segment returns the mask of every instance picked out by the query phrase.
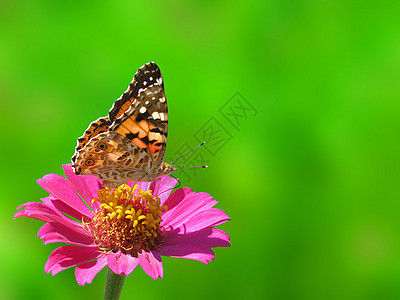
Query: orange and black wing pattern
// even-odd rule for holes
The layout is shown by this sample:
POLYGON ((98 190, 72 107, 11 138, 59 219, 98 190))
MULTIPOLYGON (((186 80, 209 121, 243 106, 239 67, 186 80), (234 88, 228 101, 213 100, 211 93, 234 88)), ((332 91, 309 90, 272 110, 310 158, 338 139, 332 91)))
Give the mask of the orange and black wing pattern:
POLYGON ((110 123, 108 117, 102 117, 91 123, 87 129, 85 130, 84 135, 77 139, 77 145, 75 149, 75 152, 71 160, 74 165, 77 161, 77 157, 79 152, 80 151, 85 148, 85 147, 91 139, 97 136, 102 133, 107 132, 109 129, 110 123))
POLYGON ((115 185, 131 180, 142 180, 151 181, 160 174, 163 163, 167 140, 168 120, 168 112, 163 80, 160 69, 153 61, 141 67, 136 73, 126 92, 116 100, 107 117, 100 118, 92 123, 79 140, 72 160, 75 173, 85 175, 95 175, 109 183, 115 185))
POLYGON ((153 62, 149 62, 138 69, 134 76, 134 77, 127 90, 122 94, 120 98, 116 100, 113 106, 109 112, 109 119, 111 123, 120 117, 133 106, 141 93, 150 87, 154 85, 158 85, 164 89, 164 84, 162 78, 161 72, 158 66, 153 62))
POLYGON ((168 124, 168 110, 163 81, 160 69, 155 63, 151 62, 140 68, 135 75, 133 80, 128 89, 115 103, 109 114, 109 119, 111 120, 110 131, 113 131, 127 138, 138 147, 148 153, 152 157, 154 168, 159 168, 162 164, 166 148, 168 124))

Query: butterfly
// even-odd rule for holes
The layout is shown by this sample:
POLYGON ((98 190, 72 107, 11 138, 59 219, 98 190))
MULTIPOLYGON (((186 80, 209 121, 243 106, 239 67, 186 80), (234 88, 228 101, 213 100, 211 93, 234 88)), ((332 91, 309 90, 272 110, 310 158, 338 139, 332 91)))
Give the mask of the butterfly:
POLYGON ((75 152, 72 158, 72 166, 76 175, 94 175, 103 180, 103 186, 110 187, 116 187, 129 181, 154 181, 158 176, 169 175, 177 169, 164 161, 166 147, 168 126, 168 112, 163 79, 159 67, 153 62, 149 62, 138 69, 128 88, 114 104, 106 117, 101 117, 90 124, 82 137, 78 138, 75 152))

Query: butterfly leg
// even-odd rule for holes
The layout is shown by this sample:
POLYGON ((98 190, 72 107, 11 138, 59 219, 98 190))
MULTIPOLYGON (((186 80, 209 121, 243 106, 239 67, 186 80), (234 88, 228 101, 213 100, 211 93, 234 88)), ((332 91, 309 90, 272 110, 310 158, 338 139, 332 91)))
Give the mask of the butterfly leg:
POLYGON ((128 197, 127 197, 125 205, 127 205, 129 198, 130 200, 133 194, 134 188, 136 184, 136 181, 135 181, 132 187, 130 192, 129 193, 128 197))
POLYGON ((161 184, 161 178, 159 178, 155 181, 158 181, 158 185, 156 194, 154 195, 157 196, 158 196, 158 194, 161 184))

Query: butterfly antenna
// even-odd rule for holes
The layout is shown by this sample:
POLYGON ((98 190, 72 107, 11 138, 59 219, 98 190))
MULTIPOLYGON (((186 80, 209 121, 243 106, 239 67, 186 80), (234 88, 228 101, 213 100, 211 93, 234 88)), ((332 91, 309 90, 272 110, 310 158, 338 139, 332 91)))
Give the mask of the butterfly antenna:
POLYGON ((184 167, 199 168, 208 168, 208 165, 200 166, 194 166, 180 165, 171 165, 175 167, 176 166, 180 167, 184 167))
POLYGON ((195 150, 201 146, 202 146, 207 142, 203 142, 197 145, 197 146, 185 153, 180 156, 169 163, 170 164, 171 164, 175 161, 176 161, 182 157, 184 157, 184 156, 189 154, 191 152, 195 150))

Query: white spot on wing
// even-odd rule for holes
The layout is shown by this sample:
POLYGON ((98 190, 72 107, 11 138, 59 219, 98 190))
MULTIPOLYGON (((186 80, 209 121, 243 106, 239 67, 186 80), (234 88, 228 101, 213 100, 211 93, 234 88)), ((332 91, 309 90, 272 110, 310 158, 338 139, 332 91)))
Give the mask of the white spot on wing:
POLYGON ((161 85, 163 81, 162 78, 162 77, 158 78, 157 77, 156 81, 158 85, 161 85))
POLYGON ((139 112, 143 114, 144 113, 146 112, 146 108, 144 106, 140 108, 139 112))
POLYGON ((159 113, 160 119, 163 121, 165 121, 165 117, 164 113, 160 112, 162 113, 159 113))
POLYGON ((156 111, 154 111, 152 115, 153 119, 160 119, 160 116, 158 112, 156 111))
POLYGON ((163 103, 165 102, 165 97, 160 97, 159 100, 162 104, 163 103))

